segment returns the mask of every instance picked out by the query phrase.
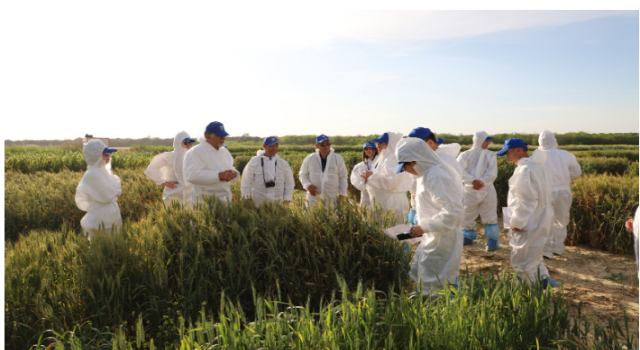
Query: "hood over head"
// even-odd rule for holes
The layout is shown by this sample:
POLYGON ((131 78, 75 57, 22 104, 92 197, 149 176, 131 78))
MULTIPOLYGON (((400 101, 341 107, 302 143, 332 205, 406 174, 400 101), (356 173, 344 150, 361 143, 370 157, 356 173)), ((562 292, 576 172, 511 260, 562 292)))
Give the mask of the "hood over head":
POLYGON ((398 143, 403 137, 402 133, 394 132, 387 132, 389 140, 388 141, 387 148, 382 151, 388 150, 388 153, 395 153, 398 146, 398 143))
POLYGON ((398 142, 398 148, 396 154, 398 162, 411 162, 416 161, 417 163, 414 168, 419 176, 423 176, 427 170, 433 167, 444 165, 438 156, 427 143, 420 139, 416 138, 405 138, 398 142))
POLYGON ((531 156, 530 156, 526 158, 522 158, 518 161, 520 165, 520 162, 527 163, 542 164, 546 161, 547 157, 547 154, 541 150, 540 149, 536 149, 531 156))
POLYGON ((473 145, 471 149, 474 150, 481 150, 483 142, 487 140, 485 139, 490 135, 484 131, 479 131, 474 134, 473 139, 473 145))
POLYGON ((551 131, 547 130, 543 130, 540 134, 538 141, 539 147, 539 149, 543 150, 556 149, 558 148, 558 144, 554 134, 551 131))
POLYGON ((107 147, 101 140, 93 139, 83 146, 83 153, 84 157, 89 169, 100 167, 104 167, 107 165, 102 158, 103 151, 107 147))
POLYGON ((175 153, 176 152, 183 151, 183 149, 186 153, 186 149, 182 148, 182 141, 186 138, 190 138, 189 134, 184 131, 180 131, 182 132, 177 133, 174 139, 173 145, 175 153))
POLYGON ((450 143, 452 144, 441 145, 436 149, 435 153, 438 154, 445 154, 449 155, 454 158, 457 158, 462 146, 457 143, 450 143))

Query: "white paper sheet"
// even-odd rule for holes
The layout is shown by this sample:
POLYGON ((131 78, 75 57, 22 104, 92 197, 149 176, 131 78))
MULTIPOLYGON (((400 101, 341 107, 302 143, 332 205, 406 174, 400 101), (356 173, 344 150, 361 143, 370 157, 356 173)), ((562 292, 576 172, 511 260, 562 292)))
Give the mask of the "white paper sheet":
MULTIPOLYGON (((410 227, 412 226, 409 225, 404 224, 400 225, 397 225, 393 227, 389 228, 383 230, 388 236, 394 239, 397 239, 397 235, 401 233, 409 232, 410 227)), ((403 242, 411 244, 414 243, 418 243, 422 241, 424 237, 424 235, 416 238, 412 238, 405 240, 399 242, 403 242)))
MULTIPOLYGON (((510 229, 511 225, 512 224, 510 224, 513 212, 513 208, 511 207, 503 207, 503 222, 504 228, 510 229)), ((531 231, 533 228, 533 224, 535 220, 535 219, 534 215, 532 215, 527 222, 523 230, 526 231, 531 231)))

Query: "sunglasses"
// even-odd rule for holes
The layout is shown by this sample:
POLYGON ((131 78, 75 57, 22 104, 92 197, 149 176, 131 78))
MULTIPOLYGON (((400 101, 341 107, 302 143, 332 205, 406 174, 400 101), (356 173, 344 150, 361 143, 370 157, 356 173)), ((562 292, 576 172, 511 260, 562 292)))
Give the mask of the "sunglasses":
POLYGON ((322 147, 327 147, 331 145, 331 143, 329 142, 325 142, 327 143, 320 143, 319 146, 322 147))

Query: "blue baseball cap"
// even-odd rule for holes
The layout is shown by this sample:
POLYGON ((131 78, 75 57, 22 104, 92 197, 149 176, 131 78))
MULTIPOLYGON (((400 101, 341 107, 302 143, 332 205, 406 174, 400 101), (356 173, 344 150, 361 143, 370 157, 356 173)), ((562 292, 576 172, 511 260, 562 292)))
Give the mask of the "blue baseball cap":
POLYGON ((414 129, 408 134, 408 137, 413 137, 418 138, 423 140, 430 136, 432 133, 430 129, 422 127, 418 127, 414 129))
POLYGON ((267 136, 263 142, 263 145, 272 146, 275 144, 279 144, 279 141, 277 137, 273 136, 269 136, 268 138, 267 136))
POLYGON ((182 142, 187 143, 194 143, 197 141, 194 139, 190 138, 186 138, 182 140, 182 142))
POLYGON ((368 141, 363 144, 363 149, 368 148, 366 147, 372 148, 376 148, 375 143, 371 141, 368 141))
POLYGON ((384 133, 379 137, 375 139, 371 140, 374 142, 379 143, 388 143, 389 139, 388 133, 384 133))
POLYGON ((488 136, 485 140, 485 141, 489 141, 494 139, 494 137, 488 136))
POLYGON ((206 130, 206 132, 212 133, 219 137, 225 137, 229 135, 225 130, 223 124, 219 122, 215 121, 207 125, 206 130))
POLYGON ((330 141, 328 136, 327 136, 323 134, 319 135, 316 139, 316 144, 320 143, 325 140, 330 141))
POLYGON ((496 153, 497 156, 504 156, 509 149, 517 148, 522 147, 528 147, 526 143, 522 139, 518 138, 513 138, 505 140, 505 141, 503 149, 497 152, 496 153))
POLYGON ((396 170, 395 174, 398 174, 404 172, 404 171, 403 167, 405 162, 399 162, 399 164, 396 170))
POLYGON ((105 154, 110 154, 118 151, 116 150, 118 149, 116 149, 105 147, 102 153, 105 154))
POLYGON ((437 145, 441 145, 444 144, 444 140, 441 138, 436 138, 436 143, 437 145))

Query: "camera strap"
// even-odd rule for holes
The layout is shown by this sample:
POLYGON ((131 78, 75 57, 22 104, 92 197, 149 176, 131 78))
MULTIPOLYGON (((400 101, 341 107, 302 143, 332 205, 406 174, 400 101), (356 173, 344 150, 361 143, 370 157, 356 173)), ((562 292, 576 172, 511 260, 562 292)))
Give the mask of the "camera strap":
MULTIPOLYGON (((266 180, 264 170, 264 157, 261 157, 261 163, 263 178, 263 182, 267 183, 266 182, 266 180)), ((277 158, 275 161, 275 166, 274 177, 273 181, 275 182, 276 181, 277 171, 277 158)))

